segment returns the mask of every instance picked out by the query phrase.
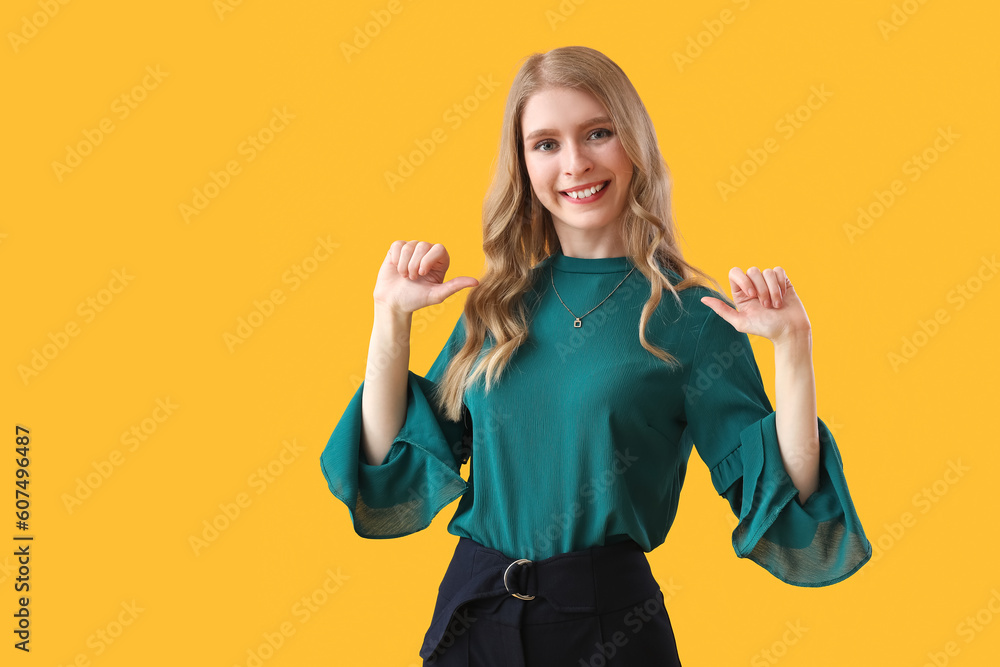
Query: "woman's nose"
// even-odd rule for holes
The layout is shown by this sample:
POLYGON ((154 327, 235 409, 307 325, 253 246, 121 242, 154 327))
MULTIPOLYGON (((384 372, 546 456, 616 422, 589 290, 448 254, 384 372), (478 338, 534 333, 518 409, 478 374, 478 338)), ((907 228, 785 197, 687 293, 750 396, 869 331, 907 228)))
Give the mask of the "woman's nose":
POLYGON ((566 174, 577 174, 586 172, 592 166, 593 161, 587 149, 583 147, 573 144, 568 144, 564 153, 564 170, 566 174))

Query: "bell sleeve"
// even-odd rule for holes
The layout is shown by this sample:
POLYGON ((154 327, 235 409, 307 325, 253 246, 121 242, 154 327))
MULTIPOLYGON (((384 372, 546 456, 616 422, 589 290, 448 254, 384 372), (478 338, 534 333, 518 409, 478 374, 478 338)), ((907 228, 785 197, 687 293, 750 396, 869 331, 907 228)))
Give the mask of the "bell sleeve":
POLYGON ((740 332, 700 301, 697 307, 709 310, 698 336, 690 372, 684 387, 686 425, 684 437, 691 439, 710 471, 713 486, 728 502, 739 521, 732 534, 732 544, 738 557, 750 559, 784 582, 797 586, 812 587, 831 585, 850 576, 872 557, 872 547, 863 530, 848 490, 841 456, 834 438, 822 419, 817 420, 820 447, 819 460, 819 488, 802 503, 781 458, 775 419, 747 334, 740 332))
POLYGON ((468 485, 460 474, 463 423, 448 420, 438 410, 433 400, 433 389, 443 376, 450 359, 465 342, 465 321, 463 312, 444 347, 424 377, 408 371, 406 417, 381 465, 369 465, 361 448, 362 400, 365 382, 360 385, 337 424, 320 457, 321 468, 331 493, 347 506, 356 533, 361 537, 386 539, 404 536, 425 529, 439 511, 465 492, 468 485))

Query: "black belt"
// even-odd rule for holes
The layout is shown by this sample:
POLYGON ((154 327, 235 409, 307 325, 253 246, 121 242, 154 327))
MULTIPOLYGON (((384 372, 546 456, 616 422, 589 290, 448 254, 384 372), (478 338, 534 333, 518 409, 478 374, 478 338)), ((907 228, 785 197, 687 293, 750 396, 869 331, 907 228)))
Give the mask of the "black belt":
POLYGON ((531 604, 534 598, 541 597, 559 612, 579 612, 600 613, 617 609, 656 594, 661 589, 652 575, 642 547, 632 540, 560 554, 538 561, 510 558, 501 552, 484 546, 469 538, 460 537, 450 566, 441 585, 431 623, 419 654, 426 661, 437 649, 455 612, 465 603, 486 598, 512 596, 531 604), (447 599, 440 591, 456 589, 447 599))

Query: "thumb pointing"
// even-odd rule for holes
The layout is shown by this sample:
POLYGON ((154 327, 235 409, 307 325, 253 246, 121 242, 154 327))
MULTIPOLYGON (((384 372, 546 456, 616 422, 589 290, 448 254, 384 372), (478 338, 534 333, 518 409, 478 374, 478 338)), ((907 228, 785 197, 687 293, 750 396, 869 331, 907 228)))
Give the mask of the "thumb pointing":
POLYGON ((459 291, 468 287, 478 286, 479 283, 477 279, 466 276, 460 276, 447 281, 440 286, 444 291, 445 296, 442 300, 446 299, 459 291))

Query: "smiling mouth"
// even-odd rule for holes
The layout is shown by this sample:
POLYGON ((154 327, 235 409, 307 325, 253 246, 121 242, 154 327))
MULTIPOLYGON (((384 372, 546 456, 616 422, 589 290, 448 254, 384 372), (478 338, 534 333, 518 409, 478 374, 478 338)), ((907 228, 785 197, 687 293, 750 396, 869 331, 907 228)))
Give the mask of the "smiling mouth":
POLYGON ((560 191, 560 194, 571 201, 578 202, 589 201, 597 199, 606 189, 610 185, 610 180, 606 180, 598 185, 596 190, 586 196, 581 196, 577 193, 584 192, 591 192, 594 186, 580 191, 575 191, 576 196, 571 195, 566 191, 560 191))

